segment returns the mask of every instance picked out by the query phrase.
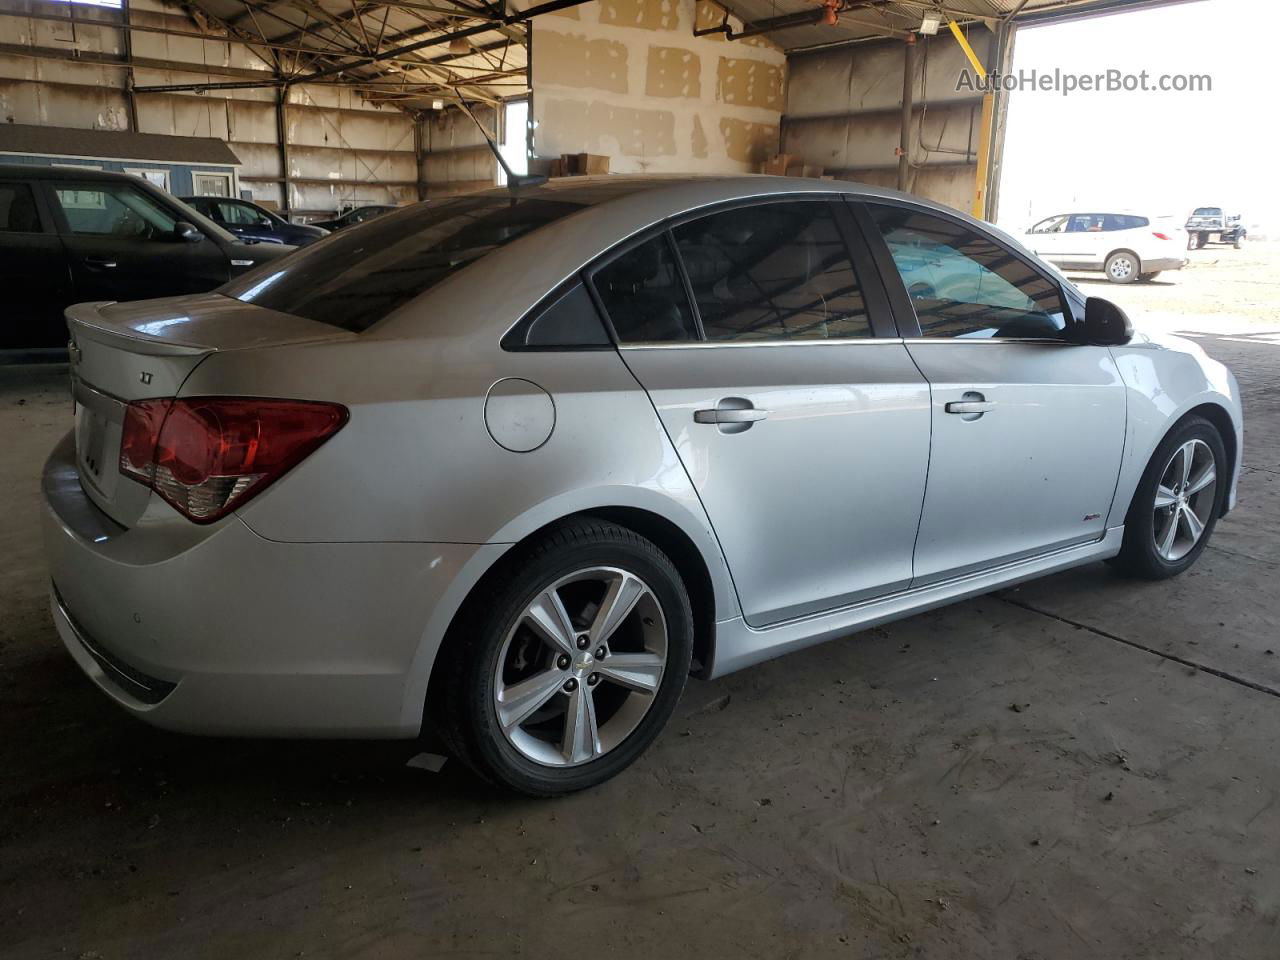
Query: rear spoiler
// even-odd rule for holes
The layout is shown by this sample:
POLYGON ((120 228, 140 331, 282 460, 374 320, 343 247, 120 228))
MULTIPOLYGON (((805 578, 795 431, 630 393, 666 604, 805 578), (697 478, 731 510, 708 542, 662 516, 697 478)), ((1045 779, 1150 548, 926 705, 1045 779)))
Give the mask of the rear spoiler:
POLYGON ((76 304, 67 308, 65 315, 73 340, 91 340, 111 347, 146 356, 198 356, 215 352, 318 342, 356 339, 357 334, 340 328, 213 293, 123 303, 103 301, 76 304))

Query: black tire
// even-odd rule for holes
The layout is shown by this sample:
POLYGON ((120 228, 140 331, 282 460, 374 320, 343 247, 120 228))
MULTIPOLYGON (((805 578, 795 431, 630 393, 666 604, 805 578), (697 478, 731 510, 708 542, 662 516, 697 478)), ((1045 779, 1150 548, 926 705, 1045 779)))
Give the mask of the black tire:
POLYGON ((1158 446, 1140 480, 1126 518, 1125 531, 1121 551, 1111 562, 1115 568, 1126 575, 1144 579, 1159 580, 1178 575, 1194 564, 1212 536, 1228 488, 1229 468, 1224 445, 1218 429, 1209 421, 1199 416, 1191 416, 1176 425, 1158 446), (1193 438, 1202 440, 1212 452, 1217 481, 1204 531, 1190 551, 1176 561, 1167 561, 1157 551, 1154 517, 1156 491, 1165 468, 1179 447, 1193 438))
POLYGON ((1141 265, 1139 257, 1131 251, 1125 250, 1118 250, 1109 255, 1105 261, 1104 270, 1108 280, 1116 283, 1125 284, 1133 282, 1140 277, 1141 265))
POLYGON ((675 708, 689 674, 693 645, 692 609, 684 583, 670 559, 651 542, 627 528, 586 516, 556 526, 536 541, 517 548, 504 562, 499 576, 489 578, 463 614, 458 629, 452 630, 441 653, 443 674, 432 686, 435 702, 429 707, 439 733, 456 756, 485 780, 530 796, 549 797, 589 788, 611 778, 633 763, 658 735, 675 708), (667 631, 667 659, 656 693, 638 725, 622 741, 596 759, 574 766, 552 766, 534 761, 515 748, 501 729, 495 704, 495 676, 505 640, 536 595, 563 577, 592 566, 616 567, 642 579, 660 606, 667 631))
POLYGON ((1241 249, 1243 245, 1244 237, 1243 235, 1238 235, 1234 238, 1233 245, 1235 249, 1241 249))
POLYGON ((1144 282, 1148 282, 1152 281, 1160 275, 1161 271, 1155 271, 1151 272, 1140 274, 1139 279, 1144 282))

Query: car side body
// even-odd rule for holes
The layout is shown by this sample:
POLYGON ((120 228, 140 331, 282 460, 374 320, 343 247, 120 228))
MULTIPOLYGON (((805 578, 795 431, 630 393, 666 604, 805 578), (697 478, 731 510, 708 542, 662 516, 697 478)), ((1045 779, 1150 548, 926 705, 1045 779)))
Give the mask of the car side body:
POLYGON ((242 240, 291 245, 301 247, 327 236, 329 231, 317 226, 306 224, 294 224, 262 206, 243 199, 211 196, 182 197, 183 202, 196 209, 242 240))
POLYGON ((1181 269, 1188 262, 1180 226, 1167 219, 1132 213, 1079 213, 1057 214, 1039 221, 1027 230, 1023 240, 1027 247, 1045 260, 1066 271, 1103 271, 1114 282, 1128 282, 1139 279, 1152 279, 1161 272, 1181 269))
MULTIPOLYGON (((1067 332, 1083 323, 1087 298, 1011 239, 959 213, 899 193, 856 184, 781 178, 583 178, 479 196, 582 202, 573 213, 498 247, 357 332, 252 303, 289 268, 341 241, 337 238, 254 274, 229 292, 127 304, 82 304, 71 309, 79 439, 69 434, 44 468, 45 534, 55 623, 70 653, 111 699, 151 724, 192 732, 273 736, 414 737, 422 728, 439 654, 466 607, 506 555, 567 518, 594 516, 636 531, 671 556, 689 592, 695 633, 694 673, 711 679, 802 647, 1010 584, 1117 554, 1139 479, 1170 428, 1192 414, 1218 425, 1230 456, 1221 510, 1234 506, 1243 438, 1239 393, 1231 373, 1190 341, 1136 335, 1123 346, 1097 346, 1062 335, 923 337, 915 302, 877 229, 877 215, 924 216, 990 240, 1042 290, 1057 291, 1067 332), (780 202, 826 204, 856 267, 872 330, 862 338, 777 342, 617 343, 617 336, 549 346, 528 342, 528 327, 571 294, 611 328, 595 277, 629 250, 712 213, 780 202), (350 420, 288 473, 228 516, 194 524, 160 497, 114 471, 124 406, 147 397, 283 397, 343 405, 350 420)), ((911 240, 920 275, 936 268, 936 253, 911 240)), ((411 208, 354 231, 414 216, 411 208)))
POLYGON ((11 299, 0 327, 0 349, 64 347, 68 339, 63 313, 74 302, 89 300, 129 300, 208 291, 261 264, 290 252, 293 247, 242 243, 211 220, 145 180, 125 174, 85 169, 11 164, 0 166, 0 282, 11 299), (189 230, 179 236, 178 224, 188 224, 189 230))

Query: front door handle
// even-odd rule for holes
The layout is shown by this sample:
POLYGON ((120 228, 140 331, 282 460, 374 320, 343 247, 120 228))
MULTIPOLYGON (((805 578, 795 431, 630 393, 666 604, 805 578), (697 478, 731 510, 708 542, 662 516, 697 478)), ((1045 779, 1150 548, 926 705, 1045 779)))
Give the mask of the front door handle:
POLYGON ((103 257, 88 257, 85 264, 96 268, 111 269, 117 267, 117 261, 103 257))
POLYGON ((947 414, 980 414, 991 411, 995 406, 994 402, 982 400, 968 400, 964 401, 955 401, 946 403, 945 410, 947 414))
POLYGON ((767 418, 769 411, 751 408, 745 409, 734 409, 707 409, 694 411, 694 419, 696 423, 705 424, 738 424, 753 423, 767 418))

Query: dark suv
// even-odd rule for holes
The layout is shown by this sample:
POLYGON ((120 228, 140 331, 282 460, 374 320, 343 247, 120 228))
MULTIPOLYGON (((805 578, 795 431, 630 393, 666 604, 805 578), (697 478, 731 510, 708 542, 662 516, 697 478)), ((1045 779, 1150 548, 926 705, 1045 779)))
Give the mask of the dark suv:
POLYGON ((320 227, 292 223, 256 204, 242 199, 212 196, 182 197, 184 202, 207 216, 232 233, 243 239, 304 246, 328 235, 329 231, 320 227))
POLYGON ((125 174, 84 169, 0 164, 0 284, 7 306, 0 314, 0 349, 65 346, 68 336, 62 315, 67 306, 82 301, 125 301, 208 291, 267 261, 292 252, 293 246, 242 242, 197 211, 144 180, 125 174))

